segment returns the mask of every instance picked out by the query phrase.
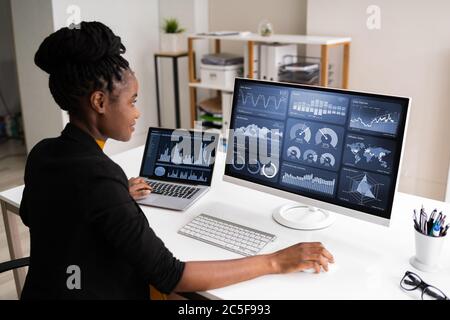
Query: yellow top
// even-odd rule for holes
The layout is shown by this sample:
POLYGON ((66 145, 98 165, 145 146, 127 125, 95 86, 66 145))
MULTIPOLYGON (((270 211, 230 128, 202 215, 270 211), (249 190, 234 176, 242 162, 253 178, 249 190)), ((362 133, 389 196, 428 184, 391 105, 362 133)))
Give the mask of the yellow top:
POLYGON ((96 140, 96 142, 103 151, 104 147, 104 146, 106 142, 102 140, 96 140))

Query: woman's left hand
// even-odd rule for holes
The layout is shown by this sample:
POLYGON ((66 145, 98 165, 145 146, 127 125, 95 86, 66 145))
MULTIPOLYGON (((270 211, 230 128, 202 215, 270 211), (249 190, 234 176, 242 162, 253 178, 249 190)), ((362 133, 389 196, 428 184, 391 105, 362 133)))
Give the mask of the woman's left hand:
POLYGON ((132 197, 136 200, 141 199, 146 197, 150 194, 152 190, 151 186, 148 185, 143 178, 133 178, 129 179, 129 192, 132 197))

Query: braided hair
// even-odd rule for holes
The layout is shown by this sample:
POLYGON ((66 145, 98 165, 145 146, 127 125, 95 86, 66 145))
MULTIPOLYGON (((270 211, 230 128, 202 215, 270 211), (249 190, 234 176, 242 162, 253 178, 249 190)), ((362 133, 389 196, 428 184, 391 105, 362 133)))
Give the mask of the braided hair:
POLYGON ((80 111, 81 99, 98 90, 105 90, 111 93, 114 89, 113 82, 122 80, 122 72, 129 69, 129 62, 121 56, 126 50, 119 37, 114 34, 111 29, 99 22, 81 22, 80 28, 63 28, 53 33, 43 41, 35 55, 35 64, 49 75, 49 88, 54 99, 61 108, 73 115, 80 111))

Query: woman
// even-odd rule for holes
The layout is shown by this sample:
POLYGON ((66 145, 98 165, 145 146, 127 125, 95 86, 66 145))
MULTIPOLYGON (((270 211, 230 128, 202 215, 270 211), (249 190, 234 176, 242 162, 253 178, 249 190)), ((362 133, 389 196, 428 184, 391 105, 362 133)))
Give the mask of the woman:
POLYGON ((163 293, 201 291, 225 286, 267 274, 294 272, 313 268, 319 273, 321 268, 328 271, 328 263, 333 261, 332 255, 319 243, 301 243, 271 254, 224 261, 182 262, 175 258, 149 226, 146 218, 134 199, 147 195, 152 190, 142 181, 136 178, 128 181, 123 171, 101 151, 106 139, 129 141, 140 113, 135 106, 138 90, 138 82, 127 61, 122 56, 126 49, 109 28, 98 22, 83 22, 80 29, 64 28, 52 34, 44 40, 35 56, 35 64, 49 74, 49 88, 57 104, 69 114, 70 122, 59 137, 42 141, 33 148, 28 157, 25 174, 25 186, 20 212, 23 222, 30 228, 31 242, 31 262, 22 295, 22 299, 149 299, 149 285, 153 285, 163 293))

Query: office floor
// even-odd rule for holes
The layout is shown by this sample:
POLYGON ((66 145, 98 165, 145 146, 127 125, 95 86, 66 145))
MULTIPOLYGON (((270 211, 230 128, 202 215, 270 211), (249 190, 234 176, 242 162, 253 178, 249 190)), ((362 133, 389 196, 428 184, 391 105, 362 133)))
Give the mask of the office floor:
MULTIPOLYGON (((15 140, 8 140, 6 141, 0 141, 0 191, 4 190, 23 184, 23 176, 26 159, 26 150, 24 145, 22 142, 15 140)), ((7 272, 0 275, 0 300, 9 299, 17 299, 17 297, 12 272, 7 272)), ((0 222, 0 262, 2 262, 10 260, 9 252, 7 246, 5 230, 3 220, 1 217, 0 222)), ((29 237, 28 230, 24 225, 19 225, 23 248, 27 256, 29 253, 29 237)))

